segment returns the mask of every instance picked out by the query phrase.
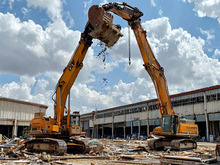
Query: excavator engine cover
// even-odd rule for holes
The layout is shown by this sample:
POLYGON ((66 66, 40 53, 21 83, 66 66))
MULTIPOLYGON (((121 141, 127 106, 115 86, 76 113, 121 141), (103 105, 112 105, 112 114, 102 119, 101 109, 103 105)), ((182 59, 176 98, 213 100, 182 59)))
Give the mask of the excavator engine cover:
POLYGON ((109 47, 113 46, 118 40, 119 38, 123 36, 123 35, 120 31, 121 28, 120 25, 115 25, 111 22, 113 22, 113 15, 104 11, 104 10, 96 5, 92 5, 94 6, 91 6, 88 12, 88 17, 89 21, 95 30, 88 34, 94 38, 101 40, 103 42, 109 47))

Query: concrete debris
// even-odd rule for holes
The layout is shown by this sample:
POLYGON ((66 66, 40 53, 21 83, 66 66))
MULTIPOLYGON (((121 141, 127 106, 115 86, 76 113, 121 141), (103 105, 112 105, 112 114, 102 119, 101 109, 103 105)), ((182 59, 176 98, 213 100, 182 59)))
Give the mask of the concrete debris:
MULTIPOLYGON (((10 143, 13 144, 18 144, 0 150, 0 164, 46 164, 51 165, 64 164, 68 165, 73 164, 92 164, 96 165, 111 164, 158 164, 164 163, 171 164, 169 163, 176 164, 212 164, 220 161, 220 144, 207 142, 197 142, 197 149, 184 151, 172 151, 169 147, 163 151, 154 151, 149 149, 147 141, 137 140, 110 139, 97 139, 81 138, 81 140, 85 143, 86 149, 85 153, 80 155, 74 154, 69 153, 62 156, 55 156, 48 154, 44 152, 40 154, 28 152, 24 147, 24 144, 21 139, 17 139, 17 143, 10 143)), ((8 146, 9 144, 4 142, 0 144, 0 146, 8 146)), ((10 139, 7 141, 15 141, 15 137, 14 139, 10 139)))

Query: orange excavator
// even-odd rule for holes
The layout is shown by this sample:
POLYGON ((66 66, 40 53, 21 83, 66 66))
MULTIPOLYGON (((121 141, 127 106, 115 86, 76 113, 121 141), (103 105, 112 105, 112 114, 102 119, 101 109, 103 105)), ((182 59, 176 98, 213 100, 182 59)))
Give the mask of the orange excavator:
MULTIPOLYGON (((165 147, 163 146, 168 146, 175 150, 180 150, 193 149, 197 147, 196 142, 194 139, 198 137, 198 127, 193 120, 180 119, 179 115, 175 114, 170 100, 169 93, 164 73, 164 69, 160 65, 153 53, 146 37, 146 31, 142 27, 140 18, 144 14, 137 8, 129 5, 125 3, 108 3, 100 7, 96 6, 92 6, 89 11, 89 13, 96 13, 96 15, 102 15, 103 11, 107 14, 107 13, 111 12, 117 15, 126 20, 133 31, 144 62, 143 65, 153 81, 158 99, 158 107, 160 112, 161 120, 161 126, 154 129, 152 135, 160 135, 155 138, 149 139, 148 144, 151 149, 157 149, 165 147)), ((98 21, 94 21, 97 19, 94 19, 90 22, 94 25, 98 25, 98 21)))
MULTIPOLYGON (((70 106, 70 90, 78 75, 83 66, 83 61, 89 47, 91 46, 93 38, 97 38, 106 44, 107 48, 113 46, 122 35, 120 32, 120 26, 112 24, 113 19, 110 14, 104 14, 103 10, 104 18, 105 19, 99 22, 99 27, 92 24, 92 18, 89 16, 90 21, 87 22, 85 29, 81 36, 79 43, 69 62, 63 71, 63 73, 58 82, 56 86, 53 101, 54 99, 54 118, 44 116, 44 113, 36 113, 34 117, 30 123, 31 127, 30 136, 34 137, 34 139, 28 141, 24 144, 28 151, 33 152, 46 152, 55 155, 62 155, 67 152, 74 153, 83 153, 85 149, 85 146, 83 142, 76 139, 75 136, 82 136, 81 127, 80 117, 79 112, 73 112, 71 115, 70 106), (68 109, 66 109, 66 104, 67 98, 68 96, 68 109)), ((97 17, 94 14, 93 17, 97 17)))

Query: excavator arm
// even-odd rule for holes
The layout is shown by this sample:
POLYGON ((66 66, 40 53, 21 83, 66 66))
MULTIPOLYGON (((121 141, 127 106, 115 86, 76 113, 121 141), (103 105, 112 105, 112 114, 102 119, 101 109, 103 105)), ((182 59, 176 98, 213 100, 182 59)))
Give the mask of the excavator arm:
POLYGON ((154 84, 158 99, 158 105, 160 112, 161 117, 166 114, 174 114, 174 113, 170 99, 168 89, 166 83, 167 85, 166 79, 164 75, 164 70, 160 65, 156 58, 155 57, 147 40, 146 32, 142 27, 141 23, 140 18, 143 14, 140 10, 125 3, 109 3, 102 6, 103 10, 107 12, 110 11, 126 20, 134 32, 144 63, 144 66, 146 70, 150 76, 154 84))
MULTIPOLYGON (((68 95, 70 96, 70 90, 78 75, 83 66, 83 61, 88 50, 92 43, 92 39, 94 38, 98 39, 106 44, 107 47, 110 47, 114 45, 122 35, 122 33, 120 33, 120 27, 113 24, 112 23, 113 18, 110 17, 110 15, 104 13, 104 10, 101 16, 106 18, 107 19, 101 21, 101 23, 99 23, 99 27, 96 27, 96 22, 94 22, 91 18, 87 23, 84 31, 81 35, 81 37, 78 45, 69 62, 66 67, 63 71, 63 73, 58 82, 55 91, 56 97, 57 98, 53 99, 55 103, 54 106, 54 116, 56 123, 57 126, 58 124, 59 130, 61 130, 62 123, 63 117, 64 119, 64 114, 66 102, 68 95), (102 29, 101 31, 98 29, 102 29)), ((70 98, 69 96, 68 103, 67 124, 67 129, 68 129, 70 121, 70 98)))
MULTIPOLYGON (((69 62, 63 71, 63 73, 58 82, 55 89, 56 99, 54 100, 55 104, 54 111, 54 117, 57 123, 56 123, 60 128, 61 122, 62 118, 63 120, 64 114, 65 106, 67 98, 70 92, 70 90, 78 75, 83 66, 83 61, 89 47, 91 46, 93 38, 89 35, 89 32, 93 30, 91 26, 88 22, 85 30, 81 35, 81 37, 78 45, 69 62)), ((68 116, 70 112, 69 102, 68 105, 68 116)), ((67 126, 68 124, 69 126, 69 120, 68 122, 67 126)))

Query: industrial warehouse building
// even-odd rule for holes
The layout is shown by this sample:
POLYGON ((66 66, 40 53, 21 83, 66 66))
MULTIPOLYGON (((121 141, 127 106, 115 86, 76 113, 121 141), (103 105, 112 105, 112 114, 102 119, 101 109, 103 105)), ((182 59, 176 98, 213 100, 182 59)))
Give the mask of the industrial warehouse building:
MULTIPOLYGON (((121 106, 103 110, 95 111, 85 114, 81 115, 82 126, 82 130, 86 132, 88 136, 92 136, 96 138, 104 137, 114 137, 125 138, 132 134, 147 136, 155 127, 160 125, 160 113, 158 107, 158 103, 157 99, 154 99, 145 101, 127 105, 121 106)), ((215 140, 219 141, 220 123, 220 85, 210 87, 182 93, 173 95, 170 96, 174 111, 178 114, 183 118, 195 120, 195 122, 199 128, 199 133, 200 137, 204 137, 209 141, 215 140)))
POLYGON ((34 117, 34 113, 41 112, 45 113, 48 106, 43 105, 29 102, 17 100, 1 97, 0 98, 0 134, 4 135, 9 138, 16 136, 18 137, 22 135, 22 131, 23 131, 25 127, 30 126, 30 122, 34 117))

